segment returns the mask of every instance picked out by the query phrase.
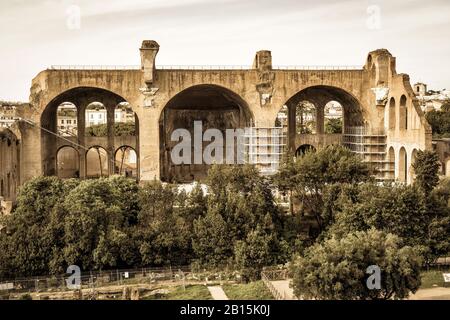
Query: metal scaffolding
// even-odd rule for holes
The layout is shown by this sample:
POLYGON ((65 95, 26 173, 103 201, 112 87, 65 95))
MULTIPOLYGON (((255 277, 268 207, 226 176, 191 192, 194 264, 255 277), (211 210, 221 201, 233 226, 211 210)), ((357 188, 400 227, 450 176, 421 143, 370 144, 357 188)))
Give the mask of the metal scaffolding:
POLYGON ((359 154, 364 162, 368 163, 370 168, 374 171, 375 178, 380 181, 394 181, 394 164, 388 158, 386 151, 387 143, 387 137, 383 129, 374 129, 360 126, 362 127, 350 127, 346 128, 343 137, 343 144, 353 152, 359 154))
POLYGON ((287 136, 285 128, 281 127, 250 127, 245 129, 244 140, 244 155, 245 163, 254 164, 260 171, 263 175, 271 175, 277 172, 285 149, 287 136))

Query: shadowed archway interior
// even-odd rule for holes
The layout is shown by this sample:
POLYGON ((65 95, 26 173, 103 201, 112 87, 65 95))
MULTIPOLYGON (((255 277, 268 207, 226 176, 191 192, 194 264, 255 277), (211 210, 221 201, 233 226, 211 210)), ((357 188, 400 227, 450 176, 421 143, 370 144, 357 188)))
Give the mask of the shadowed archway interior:
MULTIPOLYGON (((206 177, 209 166, 203 162, 202 164, 194 164, 193 154, 194 149, 192 144, 191 160, 190 164, 186 164, 174 165, 171 159, 171 152, 178 141, 171 141, 171 136, 175 129, 185 129, 189 131, 192 137, 194 137, 194 122, 202 121, 202 133, 209 129, 217 129, 221 131, 224 138, 226 129, 233 129, 244 128, 252 123, 253 118, 246 102, 235 93, 225 88, 214 85, 199 85, 184 90, 178 94, 168 102, 161 115, 160 120, 160 161, 161 178, 163 181, 178 182, 191 182, 195 180, 201 180, 206 177)), ((205 147, 211 142, 203 142, 203 147, 205 147)), ((224 157, 226 154, 225 145, 224 147, 224 157)))

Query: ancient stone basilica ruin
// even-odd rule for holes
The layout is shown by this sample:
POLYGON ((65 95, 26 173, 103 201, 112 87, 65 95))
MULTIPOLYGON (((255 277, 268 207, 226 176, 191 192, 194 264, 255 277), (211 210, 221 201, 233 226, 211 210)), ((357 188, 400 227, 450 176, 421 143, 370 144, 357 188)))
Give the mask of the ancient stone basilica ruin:
MULTIPOLYGON (((192 130, 194 121, 202 121, 204 129, 252 128, 256 142, 263 138, 258 132, 276 130, 285 140, 277 143, 299 154, 302 150, 319 148, 332 144, 343 144, 359 154, 375 169, 378 180, 396 180, 409 183, 415 178, 411 165, 418 150, 432 149, 431 130, 425 119, 406 74, 398 74, 396 70, 396 58, 385 48, 368 53, 363 67, 273 67, 270 51, 257 51, 252 67, 159 67, 154 63, 160 46, 154 41, 144 41, 140 49, 142 66, 118 67, 55 66, 41 72, 33 79, 29 104, 19 107, 20 120, 9 129, 0 129, 1 150, 0 159, 1 196, 7 200, 13 200, 18 186, 31 178, 42 175, 51 176, 89 178, 114 174, 126 174, 140 181, 159 179, 165 181, 186 182, 202 179, 208 168, 207 164, 174 165, 168 155, 174 143, 170 138, 172 131, 178 128, 192 130), (325 107, 332 100, 342 106, 342 133, 326 133, 324 127, 325 107), (305 101, 314 107, 314 132, 298 131, 298 105, 305 101), (128 108, 127 119, 133 123, 135 129, 122 132, 117 123, 121 115, 117 111, 122 105, 128 108), (71 133, 64 132, 70 123, 71 133), (284 109, 284 118, 277 118, 284 109), (131 159, 124 165, 124 158, 131 159), (97 123, 94 116, 103 121, 97 123)), ((264 156, 271 153, 269 148, 259 154, 257 149, 248 149, 249 162, 264 167, 264 156)))

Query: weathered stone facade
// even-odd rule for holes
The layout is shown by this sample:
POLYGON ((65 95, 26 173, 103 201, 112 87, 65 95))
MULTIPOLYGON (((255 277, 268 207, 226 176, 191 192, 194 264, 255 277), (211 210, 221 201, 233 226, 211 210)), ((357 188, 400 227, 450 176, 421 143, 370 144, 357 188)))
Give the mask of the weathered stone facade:
POLYGON ((158 68, 154 62, 160 46, 154 41, 144 41, 140 51, 142 60, 142 68, 92 69, 69 67, 44 70, 33 79, 29 105, 21 110, 22 117, 29 122, 21 122, 21 182, 39 175, 57 175, 56 161, 58 150, 65 146, 71 146, 77 150, 80 167, 80 177, 86 177, 86 153, 91 147, 100 146, 108 152, 108 173, 114 173, 114 152, 122 145, 132 146, 137 152, 139 176, 140 181, 156 179, 182 171, 194 178, 200 177, 205 170, 204 165, 193 165, 188 168, 172 167, 166 158, 171 146, 167 138, 174 128, 185 126, 189 130, 190 120, 200 119, 210 126, 241 128, 246 126, 273 127, 278 112, 285 104, 289 109, 289 114, 294 114, 289 120, 288 145, 293 151, 306 144, 319 148, 328 144, 342 143, 342 135, 326 135, 323 128, 323 108, 328 101, 337 101, 343 106, 344 128, 363 127, 369 138, 372 132, 381 138, 376 151, 366 151, 372 162, 379 162, 386 178, 395 178, 409 183, 413 178, 411 167, 415 151, 432 148, 431 129, 425 119, 406 74, 396 74, 396 60, 385 48, 370 52, 363 67, 359 69, 292 69, 274 68, 270 51, 257 51, 253 66, 245 69, 174 69, 158 68), (55 132, 56 110, 60 104, 66 102, 74 103, 78 110, 78 138, 62 139, 48 132, 55 132), (92 102, 101 102, 108 110, 108 137, 85 137, 85 107, 92 102), (129 103, 137 116, 137 137, 114 137, 114 106, 125 101, 129 103), (298 135, 295 130, 295 105, 302 100, 308 100, 317 107, 317 135, 298 135))

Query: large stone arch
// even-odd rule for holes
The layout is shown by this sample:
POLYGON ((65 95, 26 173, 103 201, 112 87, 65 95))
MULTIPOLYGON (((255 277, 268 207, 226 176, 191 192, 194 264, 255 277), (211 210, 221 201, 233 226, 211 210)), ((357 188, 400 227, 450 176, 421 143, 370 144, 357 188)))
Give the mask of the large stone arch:
POLYGON ((90 88, 108 92, 114 93, 130 103, 132 107, 137 109, 137 102, 138 96, 136 94, 141 86, 142 74, 140 70, 128 70, 125 72, 122 70, 76 70, 72 69, 68 70, 60 69, 62 70, 48 70, 40 72, 33 80, 30 95, 30 101, 35 111, 31 116, 37 121, 39 120, 33 117, 41 115, 50 103, 66 93, 71 92, 80 88, 90 88))
MULTIPOLYGON (((88 149, 94 145, 101 145, 106 149, 109 155, 108 159, 113 159, 115 149, 114 146, 114 114, 116 107, 119 103, 126 102, 124 98, 113 92, 101 88, 93 87, 78 87, 62 92, 49 102, 43 110, 40 116, 39 123, 41 155, 42 174, 48 176, 57 174, 56 165, 57 161, 56 156, 58 147, 65 145, 72 146, 78 150, 80 167, 80 177, 84 178, 86 171, 86 157, 83 156, 88 149), (105 106, 107 113, 107 136, 94 138, 86 136, 86 124, 85 111, 87 106, 95 102, 100 102, 105 106), (77 117, 78 133, 77 137, 60 137, 56 122, 58 106, 65 102, 69 102, 76 106, 77 110, 77 117)), ((111 160, 108 164, 108 173, 112 174, 115 166, 111 160)), ((138 140, 138 134, 135 139, 138 140)))
MULTIPOLYGON (((159 117, 160 173, 161 179, 165 181, 189 182, 195 179, 201 179, 205 177, 207 171, 208 165, 199 163, 194 163, 194 159, 192 158, 191 164, 186 164, 174 165, 171 160, 170 152, 177 143, 171 140, 172 132, 177 129, 187 129, 194 138, 194 121, 201 121, 203 133, 206 129, 219 129, 225 138, 225 129, 235 129, 247 127, 253 125, 253 115, 247 102, 236 93, 224 87, 211 84, 201 84, 187 88, 173 96, 166 104, 162 110, 159 117)), ((203 143, 203 148, 210 143, 203 143)), ((223 151, 225 157, 226 150, 223 151)))
POLYGON ((333 137, 330 135, 325 135, 324 126, 324 109, 326 104, 332 101, 337 101, 343 108, 343 133, 347 127, 363 126, 365 121, 364 116, 364 109, 360 100, 350 92, 339 87, 323 85, 315 85, 303 89, 297 92, 286 100, 283 106, 287 106, 288 111, 288 142, 290 149, 294 151, 302 144, 311 144, 317 147, 335 143, 341 143, 342 134, 338 134, 333 137), (306 135, 297 136, 296 132, 295 123, 295 117, 297 105, 302 101, 308 101, 315 105, 316 109, 316 133, 313 138, 306 135))

